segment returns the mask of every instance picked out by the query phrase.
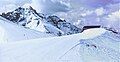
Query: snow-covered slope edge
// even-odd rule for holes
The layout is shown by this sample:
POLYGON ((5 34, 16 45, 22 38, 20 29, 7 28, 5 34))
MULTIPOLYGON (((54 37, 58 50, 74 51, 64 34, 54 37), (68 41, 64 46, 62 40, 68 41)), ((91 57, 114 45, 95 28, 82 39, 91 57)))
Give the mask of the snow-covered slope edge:
POLYGON ((0 35, 1 35, 0 38, 0 43, 10 42, 14 41, 12 42, 16 41, 25 40, 39 38, 47 37, 54 36, 49 34, 39 32, 34 30, 28 29, 26 29, 23 27, 13 23, 1 17, 0 18, 0 32, 1 30, 0 35))

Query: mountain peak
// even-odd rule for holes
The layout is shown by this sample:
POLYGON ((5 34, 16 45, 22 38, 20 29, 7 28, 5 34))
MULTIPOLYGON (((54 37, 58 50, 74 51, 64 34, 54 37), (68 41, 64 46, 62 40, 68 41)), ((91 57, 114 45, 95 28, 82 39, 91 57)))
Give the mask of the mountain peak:
POLYGON ((31 29, 37 30, 37 31, 49 33, 60 36, 63 35, 67 35, 79 33, 82 31, 80 30, 82 29, 78 28, 70 23, 65 21, 66 20, 62 20, 58 17, 53 15, 54 16, 48 16, 48 17, 41 13, 37 13, 37 11, 30 6, 28 6, 24 8, 22 7, 20 7, 15 10, 11 12, 6 13, 2 13, 2 14, 1 16, 17 24, 25 27, 31 29))

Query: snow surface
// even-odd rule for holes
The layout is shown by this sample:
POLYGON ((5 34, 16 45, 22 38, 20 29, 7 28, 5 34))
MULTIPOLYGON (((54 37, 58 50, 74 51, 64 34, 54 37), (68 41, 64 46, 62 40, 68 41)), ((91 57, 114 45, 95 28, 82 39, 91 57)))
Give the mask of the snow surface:
POLYGON ((19 26, 16 24, 12 23, 9 21, 8 21, 5 19, 1 17, 0 18, 0 32, 1 30, 0 35, 1 35, 0 38, 0 43, 13 42, 11 41, 15 42, 14 41, 26 40, 38 38, 49 37, 54 36, 49 34, 43 33, 41 33, 37 31, 24 28, 24 27, 19 26))
MULTIPOLYGON (((113 39, 109 37, 104 37, 109 35, 107 34, 111 34, 112 33, 100 28, 98 28, 100 29, 93 29, 87 30, 83 33, 76 34, 67 36, 56 37, 48 38, 43 38, 31 40, 29 40, 18 42, 14 42, 3 44, 0 45, 0 61, 3 62, 119 62, 120 58, 119 46, 120 42, 120 38, 118 38, 118 42, 115 38, 113 39), (93 34, 94 33, 96 34, 93 34)), ((116 35, 112 35, 113 37, 116 35)))

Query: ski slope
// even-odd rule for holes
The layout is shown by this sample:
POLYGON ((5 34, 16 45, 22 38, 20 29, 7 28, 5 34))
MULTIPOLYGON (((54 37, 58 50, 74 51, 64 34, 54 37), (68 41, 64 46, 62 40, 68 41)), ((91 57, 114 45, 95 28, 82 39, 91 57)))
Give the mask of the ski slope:
POLYGON ((0 32, 1 30, 0 35, 1 35, 0 38, 0 43, 13 42, 15 41, 26 40, 38 38, 49 37, 54 36, 46 33, 42 33, 34 30, 27 29, 23 27, 19 26, 18 25, 6 20, 7 19, 5 19, 1 17, 0 18, 0 32))
POLYGON ((46 38, 40 38, 32 40, 28 40, 17 42, 13 42, 2 44, 0 46, 0 62, 119 62, 120 58, 119 46, 120 42, 120 38, 116 37, 115 38, 116 34, 112 35, 112 32, 109 32, 101 28, 96 28, 98 29, 91 29, 87 30, 82 33, 66 36, 46 38))

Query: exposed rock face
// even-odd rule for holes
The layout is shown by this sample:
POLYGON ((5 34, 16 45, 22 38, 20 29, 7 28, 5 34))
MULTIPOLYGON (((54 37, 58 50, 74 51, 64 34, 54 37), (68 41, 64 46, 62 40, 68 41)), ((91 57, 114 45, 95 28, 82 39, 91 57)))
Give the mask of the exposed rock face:
POLYGON ((53 25, 59 29, 65 33, 63 33, 61 34, 68 35, 73 34, 81 32, 81 29, 76 27, 76 26, 73 25, 69 23, 64 20, 62 20, 56 16, 51 16, 47 17, 47 23, 49 23, 53 25))

